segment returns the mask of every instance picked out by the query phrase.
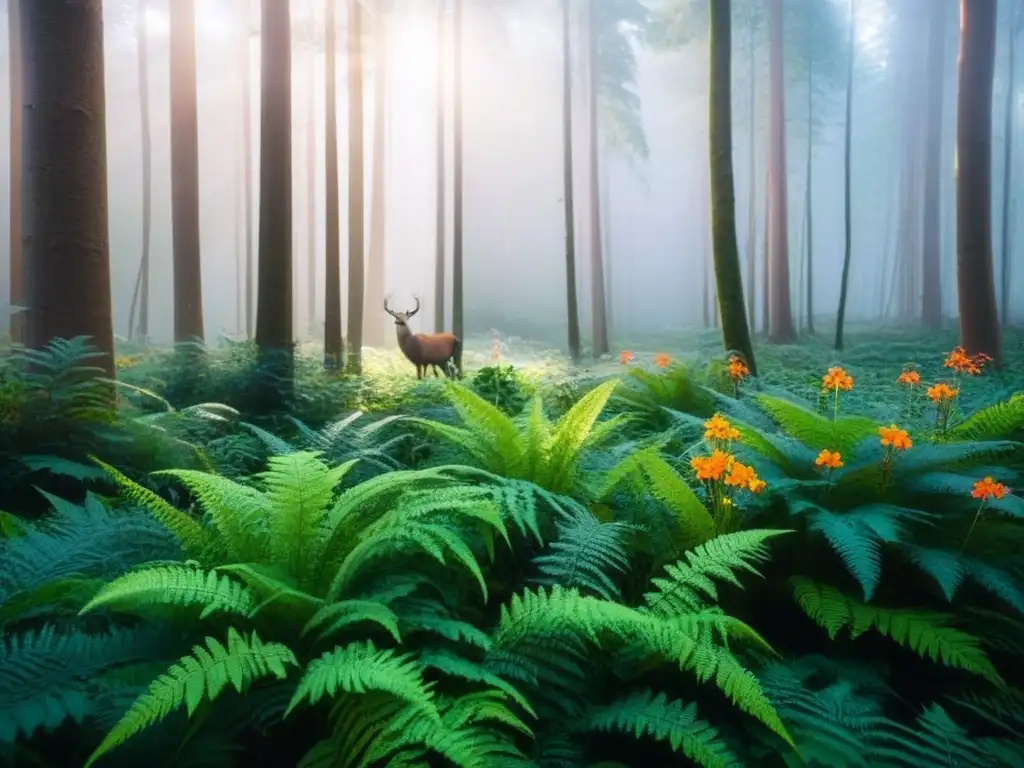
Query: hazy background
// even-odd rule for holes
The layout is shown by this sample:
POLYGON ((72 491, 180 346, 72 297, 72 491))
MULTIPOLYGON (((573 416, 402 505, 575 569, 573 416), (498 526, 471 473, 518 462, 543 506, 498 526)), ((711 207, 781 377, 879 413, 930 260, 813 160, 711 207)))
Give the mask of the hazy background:
MULTIPOLYGON (((468 335, 499 328, 503 333, 562 341, 565 335, 562 178, 560 5, 553 0, 465 1, 465 304, 468 335)), ((613 273, 613 334, 642 333, 701 322, 702 271, 710 248, 708 186, 708 41, 700 35, 677 51, 660 52, 638 45, 638 93, 651 156, 645 163, 608 149, 605 253, 613 273)), ((401 306, 418 294, 425 300, 418 329, 430 329, 434 261, 436 6, 426 0, 398 0, 390 28, 389 119, 386 143, 386 289, 401 306)), ((242 162, 239 42, 242 0, 196 0, 201 217, 204 307, 207 340, 237 331, 236 260, 243 246, 237 220, 242 162)), ((899 171, 901 96, 888 59, 892 29, 886 0, 857 0, 859 29, 853 110, 853 247, 849 316, 853 320, 875 314, 885 240, 896 236, 896 217, 887 225, 899 171)), ((110 233, 115 332, 124 336, 141 249, 141 133, 134 2, 108 0, 105 4, 110 233)), ((306 171, 308 99, 316 108, 316 242, 318 281, 315 328, 322 328, 323 212, 323 54, 301 35, 311 9, 322 39, 324 0, 292 0, 294 252, 296 284, 304 304, 308 253, 306 171)), ((843 246, 843 123, 845 64, 840 62, 837 83, 817 84, 814 162, 816 312, 827 318, 836 311, 843 246)), ((153 158, 152 334, 157 341, 170 341, 172 303, 167 0, 149 0, 150 94, 153 158)), ((787 73, 790 254, 795 291, 798 287, 806 167, 807 95, 804 75, 787 73)), ((734 152, 738 239, 743 260, 747 242, 750 113, 747 32, 733 26, 734 152)), ((956 99, 956 46, 947 48, 943 187, 945 312, 956 317, 952 166, 956 99)), ((0 292, 7 293, 9 103, 5 12, 0 48, 0 292)), ((993 211, 996 275, 999 271, 1004 91, 1007 82, 1006 25, 1000 22, 994 100, 993 211)), ((586 226, 586 114, 581 97, 575 113, 579 282, 583 326, 589 323, 586 226)), ((338 103, 343 277, 346 273, 346 116, 345 3, 338 0, 338 103)), ((756 233, 763 239, 767 48, 757 40, 756 233)), ((259 179, 259 2, 252 2, 249 23, 252 84, 254 179, 259 179)), ((373 61, 368 54, 366 95, 367 219, 372 178, 373 61)), ((1015 319, 1024 318, 1024 262, 1018 245, 1012 299, 1015 319)), ((1024 90, 1015 95, 1017 133, 1024 120, 1024 90)), ((845 28, 846 1, 819 0, 831 6, 845 28)), ((306 333, 306 306, 301 306, 296 331, 306 333)))

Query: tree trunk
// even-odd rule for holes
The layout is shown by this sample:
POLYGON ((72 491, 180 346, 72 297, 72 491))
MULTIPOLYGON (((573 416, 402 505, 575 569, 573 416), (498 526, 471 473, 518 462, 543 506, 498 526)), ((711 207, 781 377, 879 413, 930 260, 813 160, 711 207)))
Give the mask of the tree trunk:
MULTIPOLYGON (((805 231, 806 245, 806 308, 807 334, 815 335, 814 316, 813 247, 814 243, 812 182, 813 178, 813 81, 812 52, 813 38, 811 33, 812 27, 808 25, 807 57, 808 117, 807 157, 806 162, 806 196, 805 207, 806 227, 805 231)), ((847 91, 852 90, 852 79, 847 91)), ((853 21, 851 13, 851 26, 853 21)), ((847 191, 849 183, 847 179, 847 191)))
POLYGON ((25 346, 38 350, 54 339, 87 335, 102 355, 92 363, 107 377, 115 376, 110 286, 103 13, 103 0, 81 0, 77 2, 27 2, 21 5, 20 30, 24 65, 22 83, 23 129, 21 192, 24 209, 23 224, 24 246, 23 296, 26 306, 25 346))
POLYGON ((933 117, 927 120, 925 160, 922 259, 922 322, 925 328, 938 331, 942 322, 941 257, 941 181, 944 72, 947 6, 943 3, 932 3, 928 12, 928 73, 926 114, 933 117))
POLYGON ((996 368, 1001 364, 1001 333, 997 312, 992 257, 991 210, 991 153, 992 96, 996 34, 997 0, 961 0, 961 29, 958 86, 957 133, 958 181, 957 192, 957 274, 961 343, 969 354, 983 353, 991 357, 996 368))
POLYGON ((244 181, 244 160, 240 152, 236 154, 235 181, 233 187, 235 251, 235 333, 241 336, 244 332, 245 278, 244 247, 244 209, 243 200, 245 192, 244 181))
POLYGON ((241 49, 242 77, 243 147, 244 162, 245 210, 244 216, 245 234, 246 266, 245 288, 246 292, 245 317, 247 338, 253 339, 255 332, 255 315, 254 276, 256 272, 256 266, 254 262, 253 231, 253 217, 254 197, 252 134, 250 35, 249 30, 250 4, 249 0, 242 0, 243 26, 244 32, 241 49))
POLYGON ((716 296, 720 309, 724 348, 742 356, 752 374, 756 376, 756 366, 747 321, 735 223, 735 206, 732 152, 731 77, 731 3, 720 0, 710 6, 710 83, 709 124, 710 142, 709 170, 710 180, 712 242, 717 291, 716 296))
POLYGON ((445 330, 446 249, 445 244, 446 214, 445 208, 446 176, 445 141, 446 137, 445 116, 444 64, 445 42, 444 26, 446 4, 444 0, 437 0, 437 8, 436 115, 436 192, 435 247, 434 324, 435 332, 440 333, 445 330))
POLYGON ((307 272, 306 311, 307 332, 312 336, 316 336, 316 287, 317 265, 316 233, 316 147, 315 72, 316 46, 315 0, 310 0, 309 42, 307 106, 306 206, 307 226, 307 272))
POLYGON ((609 345, 615 333, 615 320, 613 282, 613 269, 614 265, 611 235, 611 222, 610 217, 612 188, 609 182, 610 172, 610 159, 607 155, 607 146, 604 160, 598 164, 601 177, 599 203, 601 207, 601 218, 603 253, 603 261, 605 280, 604 290, 606 299, 606 320, 609 331, 609 345))
POLYGON ((565 251, 568 339, 570 355, 574 362, 578 362, 581 354, 576 282, 573 175, 572 102, 570 28, 570 0, 562 0, 562 104, 563 144, 563 193, 565 224, 565 251))
POLYGON ((757 132, 756 109, 756 66, 755 29, 754 15, 750 14, 748 24, 749 102, 749 169, 747 249, 746 257, 747 283, 746 287, 748 320, 749 328, 754 328, 756 323, 756 257, 757 251, 756 218, 756 136, 757 132))
POLYGON ((176 343, 203 340, 203 317, 200 242, 197 103, 196 91, 195 16, 194 0, 176 0, 169 5, 170 27, 170 62, 171 187, 174 301, 174 339, 176 343))
POLYGON ((384 0, 376 0, 375 9, 373 42, 374 46, 374 103, 371 207, 365 294, 369 300, 364 304, 363 325, 363 341, 366 346, 384 347, 384 315, 378 303, 384 298, 386 215, 386 199, 385 144, 387 113, 387 24, 384 0))
POLYGON ((128 335, 130 339, 138 337, 145 343, 149 335, 149 284, 152 212, 152 167, 151 130, 149 112, 147 0, 139 0, 136 19, 138 72, 141 127, 142 191, 142 250, 139 270, 129 316, 128 335), (139 314, 139 324, 135 325, 136 308, 139 314))
POLYGON ((769 174, 770 178, 769 211, 770 282, 769 295, 770 307, 768 337, 772 343, 790 343, 795 336, 791 309, 788 240, 788 211, 786 167, 785 104, 783 70, 783 47, 782 0, 769 0, 770 64, 770 79, 769 90, 770 110, 769 131, 770 135, 769 174))
MULTIPOLYGON (((10 89, 10 128, 9 145, 10 157, 9 180, 9 204, 10 220, 9 243, 10 260, 9 269, 9 303, 13 306, 22 306, 23 297, 22 228, 22 138, 23 102, 23 68, 21 44, 21 0, 8 0, 9 85, 10 89)), ((12 343, 24 341, 25 314, 19 312, 10 315, 9 330, 12 343)))
POLYGON ((1013 103, 1015 96, 1016 38, 1021 32, 1024 21, 1024 5, 1018 0, 1011 14, 1011 23, 1009 32, 1008 71, 1004 124, 1003 188, 1001 224, 1001 274, 1000 278, 1001 296, 1001 319, 1004 326, 1008 325, 1009 321, 1011 266, 1012 250, 1010 220, 1013 212, 1011 202, 1013 197, 1011 184, 1013 179, 1014 108, 1013 103))
POLYGON ((292 149, 291 118, 292 112, 290 6, 277 0, 262 0, 260 131, 260 191, 258 289, 256 325, 256 341, 265 365, 268 384, 276 379, 274 394, 267 390, 265 394, 269 398, 281 393, 280 381, 287 386, 291 379, 294 349, 293 306, 293 270, 292 149))
POLYGON ((763 273, 761 287, 761 331, 767 336, 770 326, 771 309, 770 296, 770 277, 771 269, 769 240, 770 226, 770 198, 771 194, 770 175, 766 162, 764 189, 764 218, 762 252, 762 269, 763 273))
POLYGON ((596 358, 609 353, 607 310, 602 245, 599 166, 600 160, 598 111, 599 53, 598 20, 593 4, 587 4, 589 96, 589 114, 590 192, 589 199, 591 276, 591 297, 593 348, 593 354, 596 358))
POLYGON ((851 168, 853 83, 856 37, 854 0, 849 1, 849 21, 846 111, 844 133, 844 209, 845 243, 835 341, 835 348, 839 350, 843 349, 844 326, 848 295, 848 288, 852 246, 852 229, 851 168))
POLYGON ((454 0, 453 25, 453 154, 453 210, 452 305, 452 333, 460 339, 464 339, 463 294, 463 64, 463 0, 454 0))
POLYGON ((351 374, 360 374, 362 370, 362 323, 364 298, 365 250, 364 234, 365 222, 364 148, 363 59, 362 41, 363 13, 360 0, 348 0, 348 169, 348 314, 347 367, 351 374))
POLYGON ((340 368, 342 357, 342 315, 340 277, 339 175, 338 162, 337 116, 336 95, 336 35, 335 0, 325 0, 325 293, 324 364, 330 371, 340 368))

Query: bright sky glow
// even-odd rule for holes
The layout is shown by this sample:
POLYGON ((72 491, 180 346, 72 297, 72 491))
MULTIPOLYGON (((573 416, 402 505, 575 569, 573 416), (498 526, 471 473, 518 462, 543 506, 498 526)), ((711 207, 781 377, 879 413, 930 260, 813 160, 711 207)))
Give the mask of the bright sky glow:
MULTIPOLYGON (((203 3, 197 3, 195 8, 196 16, 196 31, 199 36, 216 39, 227 39, 236 33, 237 18, 229 15, 217 4, 203 3)), ((166 38, 169 33, 169 18, 167 13, 161 10, 150 7, 146 11, 146 25, 150 37, 159 38, 166 38)))

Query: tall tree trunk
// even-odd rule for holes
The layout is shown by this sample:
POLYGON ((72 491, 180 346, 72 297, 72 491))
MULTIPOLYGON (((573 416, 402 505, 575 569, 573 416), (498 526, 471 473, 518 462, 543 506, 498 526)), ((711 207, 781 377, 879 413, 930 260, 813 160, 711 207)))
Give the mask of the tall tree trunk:
POLYGON ((362 323, 364 299, 365 251, 364 233, 365 225, 364 143, 363 62, 362 38, 363 16, 361 0, 348 0, 348 170, 348 316, 347 367, 350 373, 359 374, 362 369, 362 323))
POLYGON ((242 0, 242 27, 244 31, 240 53, 242 68, 241 88, 242 92, 244 177, 245 197, 244 212, 246 264, 245 290, 246 294, 245 309, 245 326, 248 339, 254 338, 255 330, 255 312, 256 308, 254 290, 256 267, 254 258, 253 225, 254 193, 252 131, 250 37, 250 0, 242 0))
POLYGON ((463 295, 463 85, 463 56, 464 52, 463 29, 463 0, 454 0, 453 25, 453 147, 453 203, 452 310, 452 333, 461 339, 464 338, 463 295))
POLYGON ((445 115, 444 63, 445 39, 444 28, 446 4, 445 0, 437 0, 437 12, 436 111, 435 115, 436 131, 436 215, 435 224, 434 329, 439 333, 445 330, 446 249, 445 245, 446 213, 445 209, 446 175, 445 142, 446 138, 445 115))
POLYGON ((235 333, 241 336, 244 332, 245 282, 244 241, 244 209, 243 200, 245 192, 244 181, 244 159, 238 151, 235 158, 236 163, 233 202, 234 206, 235 264, 235 306, 236 310, 235 325, 235 333))
POLYGON ((735 208, 732 149, 731 76, 731 3, 723 0, 710 3, 710 41, 709 166, 711 205, 712 242, 718 300, 723 332, 723 343, 726 350, 735 351, 743 357, 751 373, 756 375, 756 367, 746 313, 735 223, 735 208))
POLYGON ((609 344, 615 333, 615 321, 613 283, 613 269, 614 265, 611 235, 611 225, 610 216, 612 191, 609 180, 610 174, 610 159, 608 155, 607 145, 604 160, 598 164, 601 177, 599 203, 601 207, 601 217, 604 273, 605 277, 604 289, 606 300, 606 319, 609 332, 609 344))
POLYGON ((761 331, 767 336, 770 326, 771 309, 770 296, 770 278, 771 268, 769 240, 770 230, 770 201, 771 191, 769 170, 766 163, 764 190, 764 218, 762 250, 762 269, 763 273, 761 287, 761 331))
POLYGON ((565 253, 568 337, 570 356, 574 362, 579 361, 581 353, 576 280, 574 214, 572 112, 570 25, 570 0, 562 0, 562 116, 563 138, 563 192, 565 227, 565 253))
POLYGON ((24 206, 24 247, 23 295, 26 306, 25 345, 39 350, 54 339, 87 335, 102 355, 93 363, 107 378, 115 375, 110 285, 103 16, 103 0, 80 0, 76 2, 33 2, 21 4, 20 28, 23 59, 23 105, 32 105, 23 112, 23 131, 21 193, 24 206))
POLYGON ((785 103, 783 71, 783 43, 782 0, 768 0, 770 44, 770 79, 769 90, 770 112, 769 128, 770 138, 769 167, 770 184, 769 205, 770 286, 769 293, 770 307, 768 337, 772 343, 789 343, 795 336, 791 309, 788 243, 788 211, 786 167, 785 103))
POLYGON ((270 404, 277 405, 276 399, 285 395, 281 385, 286 389, 290 385, 294 359, 293 282, 292 136, 291 131, 292 100, 290 4, 272 0, 262 0, 260 131, 260 191, 258 289, 255 338, 267 373, 264 394, 270 404))
MULTIPOLYGON (((806 172, 806 196, 805 207, 806 227, 805 231, 806 245, 806 292, 807 334, 815 335, 814 320, 814 300, 813 261, 814 250, 813 205, 812 183, 813 179, 813 85, 812 48, 813 44, 812 25, 808 25, 807 55, 808 125, 806 172)), ((852 89, 852 82, 847 91, 852 89)), ((851 27, 853 21, 851 12, 851 27)))
POLYGON ((1004 116, 1003 190, 1001 220, 1001 272, 1000 276, 1002 323, 1005 327, 1009 321, 1011 266, 1012 251, 1010 222, 1012 215, 1012 200, 1011 185, 1013 178, 1014 111, 1016 54, 1016 37, 1021 33, 1024 22, 1024 5, 1018 0, 1012 11, 1009 34, 1008 67, 1007 89, 1004 116))
POLYGON ((170 62, 171 185, 174 301, 174 342, 203 340, 203 316, 200 241, 197 102, 196 89, 195 24, 195 0, 176 0, 169 5, 170 29, 170 62))
POLYGON ((388 65, 386 4, 385 0, 376 0, 375 9, 373 42, 374 48, 374 95, 373 144, 370 223, 365 294, 369 300, 364 304, 363 323, 363 341, 367 346, 384 347, 384 315, 378 303, 384 297, 386 217, 386 191, 385 146, 387 111, 388 65))
POLYGON ((749 169, 747 251, 746 255, 747 281, 746 287, 748 320, 749 328, 754 328, 756 323, 756 262, 757 246, 756 223, 756 139, 757 130, 756 109, 756 67, 755 28, 754 14, 750 14, 748 22, 749 108, 749 169))
POLYGON ((316 281, 317 271, 316 226, 316 146, 315 71, 316 49, 315 0, 310 0, 309 8, 310 18, 308 33, 309 41, 307 107, 306 203, 307 229, 307 273, 306 310, 307 332, 312 336, 316 336, 316 281))
POLYGON ((991 126, 997 7, 996 0, 961 0, 961 26, 958 83, 957 136, 958 177, 957 196, 957 273, 961 342, 969 354, 983 353, 991 357, 996 367, 1001 364, 1001 333, 997 311, 992 258, 991 205, 991 126))
POLYGON ((852 146, 852 126, 853 82, 855 55, 856 32, 854 0, 849 0, 849 23, 846 109, 844 132, 844 212, 845 238, 844 253, 835 341, 835 348, 839 350, 843 348, 844 327, 848 295, 848 288, 852 246, 851 152, 852 146))
POLYGON ((594 4, 587 4, 589 95, 589 178, 590 182, 589 209, 590 227, 591 295, 593 354, 595 358, 609 353, 607 310, 602 247, 599 164, 600 156, 598 112, 599 52, 598 19, 594 4))
POLYGON ((342 324, 340 255, 339 186, 336 87, 336 37, 335 0, 325 0, 325 292, 324 365, 333 371, 340 367, 342 358, 342 324))
POLYGON ((152 167, 151 130, 149 114, 148 53, 148 29, 147 22, 148 0, 139 0, 136 22, 137 42, 137 56, 141 128, 142 188, 142 250, 138 275, 129 315, 128 336, 146 341, 149 335, 149 285, 152 213, 152 167), (139 313, 139 324, 135 325, 136 308, 139 313))
POLYGON ((938 330, 942 325, 941 252, 941 186, 943 93, 945 80, 944 51, 945 46, 947 5, 943 3, 931 3, 928 12, 928 64, 927 103, 924 113, 933 117, 926 121, 926 148, 925 153, 922 264, 922 323, 927 329, 938 330))
MULTIPOLYGON (((9 180, 9 209, 10 215, 9 248, 10 257, 9 272, 9 303, 21 307, 23 298, 22 221, 22 158, 23 66, 21 44, 21 0, 8 0, 9 85, 10 89, 10 126, 9 145, 10 157, 9 180)), ((24 341, 25 314, 20 312, 10 315, 9 331, 12 342, 24 341)))

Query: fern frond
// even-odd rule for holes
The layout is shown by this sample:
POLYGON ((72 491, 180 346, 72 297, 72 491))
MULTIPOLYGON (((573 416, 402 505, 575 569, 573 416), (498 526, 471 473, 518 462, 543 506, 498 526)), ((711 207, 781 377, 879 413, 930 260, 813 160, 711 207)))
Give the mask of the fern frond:
POLYGON ((838 451, 845 456, 851 454, 855 446, 866 438, 877 434, 878 424, 873 420, 858 416, 839 417, 835 421, 806 407, 799 403, 759 392, 753 398, 767 412, 786 434, 798 440, 814 450, 829 449, 838 451))
POLYGON ((963 421, 947 430, 947 435, 962 440, 994 440, 1010 438, 1024 431, 1024 393, 1017 392, 1008 399, 978 410, 966 417, 963 421))
POLYGON ((364 622, 372 622, 388 631, 398 644, 402 642, 396 614, 387 606, 378 602, 367 600, 347 600, 339 603, 335 603, 322 607, 306 624, 302 630, 302 637, 315 630, 320 638, 325 638, 352 625, 364 622))

